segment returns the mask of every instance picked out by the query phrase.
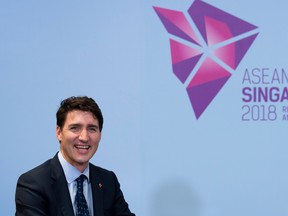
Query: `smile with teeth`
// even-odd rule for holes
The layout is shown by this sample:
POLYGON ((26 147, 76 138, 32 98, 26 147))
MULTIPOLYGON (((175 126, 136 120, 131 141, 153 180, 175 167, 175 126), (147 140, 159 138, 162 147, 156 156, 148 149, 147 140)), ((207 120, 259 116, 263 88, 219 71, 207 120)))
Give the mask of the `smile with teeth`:
POLYGON ((78 149, 89 149, 89 146, 87 145, 76 145, 75 147, 78 149))

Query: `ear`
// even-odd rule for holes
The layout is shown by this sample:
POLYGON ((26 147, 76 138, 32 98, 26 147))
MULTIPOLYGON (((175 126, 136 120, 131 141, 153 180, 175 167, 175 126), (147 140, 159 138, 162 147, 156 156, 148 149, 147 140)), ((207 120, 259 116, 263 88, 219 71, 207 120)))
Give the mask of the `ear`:
POLYGON ((59 142, 61 142, 62 138, 62 132, 60 127, 58 125, 56 128, 56 135, 59 142))

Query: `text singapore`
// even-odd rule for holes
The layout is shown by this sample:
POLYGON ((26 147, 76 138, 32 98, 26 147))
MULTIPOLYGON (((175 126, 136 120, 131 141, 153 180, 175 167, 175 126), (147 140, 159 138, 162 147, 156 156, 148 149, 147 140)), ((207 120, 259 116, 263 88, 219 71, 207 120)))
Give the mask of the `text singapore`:
POLYGON ((246 87, 242 89, 243 98, 242 96, 243 103, 244 102, 279 102, 288 101, 288 88, 286 87, 281 88, 277 87, 246 87))

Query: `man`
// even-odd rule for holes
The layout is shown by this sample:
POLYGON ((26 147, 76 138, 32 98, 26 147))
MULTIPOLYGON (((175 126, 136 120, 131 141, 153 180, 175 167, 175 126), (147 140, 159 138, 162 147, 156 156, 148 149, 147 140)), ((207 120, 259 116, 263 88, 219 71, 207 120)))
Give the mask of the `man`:
POLYGON ((88 216, 135 216, 129 209, 121 190, 117 178, 113 172, 104 169, 93 165, 89 161, 97 150, 101 138, 101 134, 103 123, 103 117, 100 109, 93 99, 85 96, 83 97, 71 97, 62 101, 56 115, 57 120, 56 135, 60 144, 60 151, 51 159, 37 167, 20 176, 17 183, 15 200, 16 204, 16 216, 88 216))

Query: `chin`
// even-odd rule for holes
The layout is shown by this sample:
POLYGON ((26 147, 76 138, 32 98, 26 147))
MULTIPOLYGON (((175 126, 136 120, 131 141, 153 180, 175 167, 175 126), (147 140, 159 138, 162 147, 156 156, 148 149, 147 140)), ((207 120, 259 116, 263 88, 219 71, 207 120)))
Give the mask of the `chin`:
POLYGON ((79 156, 77 160, 79 164, 83 164, 88 163, 91 158, 90 156, 80 156, 80 158, 79 156))

